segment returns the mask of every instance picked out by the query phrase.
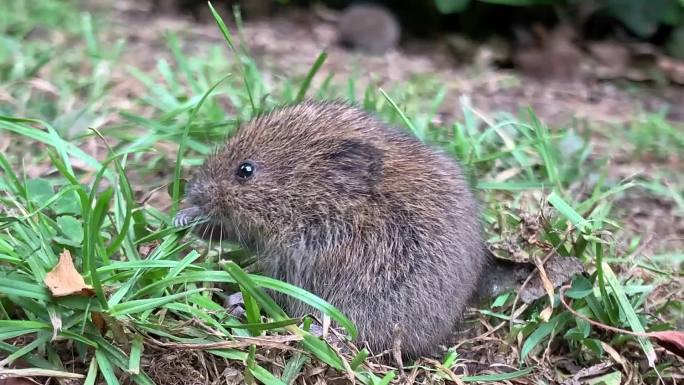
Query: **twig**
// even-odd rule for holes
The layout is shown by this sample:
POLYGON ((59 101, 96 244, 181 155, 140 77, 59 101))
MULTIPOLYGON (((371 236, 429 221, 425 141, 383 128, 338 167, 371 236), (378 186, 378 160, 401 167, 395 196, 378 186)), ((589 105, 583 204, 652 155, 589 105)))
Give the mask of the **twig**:
POLYGON ((178 350, 199 350, 222 349, 228 349, 245 348, 253 345, 286 350, 297 350, 286 344, 290 342, 302 341, 302 337, 297 335, 289 335, 287 336, 271 337, 267 338, 261 337, 233 337, 240 340, 232 341, 225 341, 201 344, 187 343, 161 342, 153 339, 149 339, 153 345, 166 348, 178 350))
POLYGON ((81 374, 52 370, 35 368, 23 369, 4 369, 0 368, 0 379, 14 378, 31 377, 44 377, 67 378, 84 378, 85 376, 81 374))
POLYGON ((565 300, 564 294, 565 290, 571 288, 571 285, 564 285, 559 290, 559 298, 561 302, 568 311, 576 317, 585 321, 592 325, 593 325, 602 329, 612 331, 616 333, 622 333, 631 335, 639 337, 644 337, 648 338, 653 337, 646 333, 636 332, 607 325, 601 323, 590 319, 571 308, 565 300))

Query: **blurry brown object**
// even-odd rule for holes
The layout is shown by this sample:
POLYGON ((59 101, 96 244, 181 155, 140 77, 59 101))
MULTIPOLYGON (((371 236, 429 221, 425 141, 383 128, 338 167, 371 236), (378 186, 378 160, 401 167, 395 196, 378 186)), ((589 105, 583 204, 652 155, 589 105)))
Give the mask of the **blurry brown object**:
POLYGON ((603 79, 610 78, 614 78, 626 73, 629 66, 630 58, 630 51, 626 45, 611 41, 600 41, 588 43, 587 47, 590 54, 596 61, 596 67, 593 72, 598 77, 603 79))
POLYGON ((106 322, 102 314, 103 313, 95 312, 91 312, 91 320, 98 330, 103 335, 105 335, 108 329, 107 326, 106 322))
MULTIPOLYGON (((274 1, 270 0, 212 0, 212 5, 226 21, 232 18, 233 10, 233 6, 238 6, 243 17, 252 19, 271 15, 276 5, 274 1)), ((151 12, 168 13, 186 13, 191 15, 195 20, 204 22, 214 20, 207 1, 199 0, 151 0, 152 6, 151 12)))
POLYGON ((345 45, 357 50, 372 54, 382 54, 397 47, 401 33, 401 28, 399 22, 393 13, 388 9, 382 6, 373 4, 357 4, 346 8, 342 13, 338 21, 338 33, 340 42, 345 45))
POLYGON ((658 59, 658 66, 672 83, 675 83, 680 85, 684 85, 684 61, 676 59, 661 55, 658 59))
POLYGON ((581 52, 574 42, 576 35, 574 29, 568 25, 562 24, 550 31, 536 23, 533 27, 533 37, 524 32, 519 32, 518 45, 512 57, 514 65, 523 73, 529 76, 539 78, 571 79, 578 76, 581 52))
POLYGON ((503 63, 510 59, 511 49, 507 41, 498 37, 492 37, 481 43, 479 43, 461 34, 452 34, 445 36, 444 41, 456 60, 460 64, 472 64, 482 69, 494 67, 498 63, 503 63))
POLYGON ((446 44, 458 63, 463 64, 468 64, 473 62, 478 50, 476 42, 461 34, 449 34, 444 37, 446 44))
POLYGON ((664 55, 657 47, 647 43, 630 43, 606 41, 588 43, 587 47, 593 61, 592 75, 601 80, 625 79, 638 82, 670 82, 676 84, 684 85, 684 61, 664 55))

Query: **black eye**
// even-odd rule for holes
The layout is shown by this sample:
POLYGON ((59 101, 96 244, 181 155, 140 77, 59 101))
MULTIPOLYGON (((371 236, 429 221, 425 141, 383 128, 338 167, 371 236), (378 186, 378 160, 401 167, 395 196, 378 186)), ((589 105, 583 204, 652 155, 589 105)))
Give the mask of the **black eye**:
POLYGON ((252 162, 246 161, 239 165, 237 170, 236 173, 237 178, 241 180, 246 180, 252 177, 256 167, 255 166, 252 162))

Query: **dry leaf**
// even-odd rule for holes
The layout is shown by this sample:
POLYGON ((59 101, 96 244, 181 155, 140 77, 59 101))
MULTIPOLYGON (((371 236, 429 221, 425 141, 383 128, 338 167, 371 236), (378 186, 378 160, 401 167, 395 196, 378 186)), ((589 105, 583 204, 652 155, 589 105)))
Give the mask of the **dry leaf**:
POLYGON ((553 308, 552 306, 548 306, 540 313, 540 317, 544 322, 548 322, 553 312, 553 308))
POLYGON ((630 367, 625 359, 612 347, 603 341, 599 341, 602 347, 615 362, 621 365, 624 372, 629 374, 630 370, 630 367))
POLYGON ((517 167, 511 167, 513 168, 508 168, 498 174, 494 177, 494 180, 498 182, 504 182, 518 175, 522 170, 521 168, 517 167))
POLYGON ((540 314, 541 319, 545 322, 548 322, 553 312, 554 296, 554 287, 547 275, 542 262, 540 259, 535 257, 533 260, 538 270, 539 276, 542 282, 543 287, 547 294, 549 298, 549 306, 544 309, 540 314))
POLYGON ((648 336, 656 340, 658 343, 660 345, 667 350, 680 357, 684 358, 684 332, 678 331, 663 331, 659 332, 654 332, 648 333, 648 336))
MULTIPOLYGON (((23 384, 30 380, 32 384, 38 383, 33 380, 33 377, 42 377, 70 379, 82 379, 86 377, 82 374, 56 370, 35 368, 25 368, 21 369, 7 368, 0 367, 0 379, 6 379, 6 383, 15 384, 23 384), (21 382, 11 382, 12 379, 19 379, 21 382)), ((0 380, 0 385, 4 385, 3 381, 0 380)))
POLYGON ((35 78, 27 82, 31 85, 36 89, 43 92, 51 94, 55 96, 60 95, 59 89, 55 85, 44 79, 35 78))
POLYGON ((49 315, 51 323, 53 327, 53 332, 52 341, 55 341, 57 338, 62 329, 62 320, 59 314, 53 310, 51 312, 49 309, 49 315))
POLYGON ((105 335, 107 331, 107 325, 103 316, 102 313, 96 312, 91 312, 91 320, 96 327, 100 332, 103 335, 105 335))
POLYGON ((75 295, 92 296, 95 294, 92 287, 86 284, 83 278, 75 268, 72 258, 69 251, 65 249, 60 255, 60 260, 53 270, 46 274, 44 282, 54 297, 62 297, 77 294, 75 295))
POLYGON ((551 308, 554 304, 554 285, 549 279, 545 270, 544 265, 540 259, 535 257, 533 261, 536 266, 538 270, 539 276, 542 282, 543 287, 549 298, 549 301, 551 308))
MULTIPOLYGON (((584 271, 582 264, 577 258, 571 257, 564 257, 556 256, 548 259, 544 266, 544 270, 547 280, 551 282, 554 288, 559 287, 572 279, 575 275, 580 274, 584 271)), ((528 304, 548 294, 546 287, 548 283, 543 282, 539 274, 535 274, 528 284, 520 293, 520 298, 523 302, 528 304)))

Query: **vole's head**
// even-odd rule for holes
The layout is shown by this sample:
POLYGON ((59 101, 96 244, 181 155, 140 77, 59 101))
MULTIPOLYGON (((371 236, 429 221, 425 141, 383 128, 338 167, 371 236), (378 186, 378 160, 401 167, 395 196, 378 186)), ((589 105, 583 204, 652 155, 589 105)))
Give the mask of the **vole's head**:
POLYGON ((186 207, 176 216, 176 223, 183 224, 193 220, 204 220, 209 224, 198 227, 198 234, 214 238, 218 235, 248 244, 257 238, 268 241, 299 242, 312 234, 324 235, 320 231, 330 231, 331 221, 338 221, 373 196, 382 177, 383 155, 381 149, 366 138, 372 130, 373 120, 362 112, 342 104, 308 102, 296 106, 283 108, 262 116, 242 126, 223 148, 206 160, 186 189, 186 207))

